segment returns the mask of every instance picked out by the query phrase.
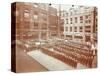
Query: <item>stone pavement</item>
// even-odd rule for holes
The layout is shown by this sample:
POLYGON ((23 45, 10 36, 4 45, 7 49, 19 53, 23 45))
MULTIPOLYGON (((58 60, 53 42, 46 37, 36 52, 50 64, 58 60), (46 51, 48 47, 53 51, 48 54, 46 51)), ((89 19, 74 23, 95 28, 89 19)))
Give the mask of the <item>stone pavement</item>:
MULTIPOLYGON (((31 51, 27 53, 29 55, 34 59, 39 62, 39 63, 45 67, 49 70, 51 71, 54 70, 63 70, 76 69, 66 64, 59 60, 45 54, 40 51, 36 50, 35 51, 31 51)), ((83 69, 88 68, 78 63, 77 68, 78 69, 83 69)))
POLYGON ((25 53, 23 49, 17 48, 16 51, 16 72, 37 72, 44 71, 48 71, 48 69, 47 69, 35 60, 31 57, 26 54, 28 53, 25 53))
MULTIPOLYGON (((57 59, 47 55, 41 52, 42 51, 34 50, 36 51, 31 51, 27 53, 27 54, 37 61, 42 65, 48 69, 48 70, 53 71, 62 70, 66 70, 75 69, 75 68, 72 67, 68 65, 57 59)), ((76 69, 81 69, 87 69, 87 67, 79 63, 78 64, 76 69)))

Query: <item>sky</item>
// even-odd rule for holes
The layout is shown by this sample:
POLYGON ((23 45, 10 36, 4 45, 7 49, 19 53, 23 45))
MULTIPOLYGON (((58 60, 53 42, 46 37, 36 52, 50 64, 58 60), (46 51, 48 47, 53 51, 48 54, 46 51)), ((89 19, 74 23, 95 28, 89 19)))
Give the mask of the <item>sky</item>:
POLYGON ((78 9, 81 7, 86 7, 93 8, 95 6, 84 6, 80 5, 82 6, 78 5, 72 5, 60 4, 52 4, 51 6, 57 9, 58 12, 59 10, 59 6, 60 8, 60 10, 63 11, 63 10, 68 11, 72 8, 75 8, 73 9, 77 10, 81 12, 82 11, 80 10, 85 11, 84 9, 80 9, 82 10, 78 9))
MULTIPOLYGON (((64 5, 58 4, 52 4, 51 6, 55 8, 59 11, 59 6, 61 10, 63 10, 68 11, 71 7, 72 9, 72 5, 68 5, 62 4, 64 5)), ((74 8, 78 8, 78 6, 74 6, 74 8)))

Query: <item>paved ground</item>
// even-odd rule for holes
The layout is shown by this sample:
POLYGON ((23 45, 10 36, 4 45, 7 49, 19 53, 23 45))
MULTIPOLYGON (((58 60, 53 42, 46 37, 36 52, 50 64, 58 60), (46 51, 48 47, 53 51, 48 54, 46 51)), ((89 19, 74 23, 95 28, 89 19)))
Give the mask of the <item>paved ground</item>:
POLYGON ((25 50, 22 50, 18 48, 17 47, 16 54, 16 68, 17 72, 33 72, 42 71, 46 71, 49 70, 44 67, 39 63, 31 57, 27 55, 24 51, 25 50))
MULTIPOLYGON (((16 68, 17 72, 38 72, 42 71, 55 70, 62 70, 75 69, 70 66, 64 63, 59 60, 45 54, 39 51, 31 51, 27 53, 23 51, 25 50, 18 48, 17 47, 16 54, 16 68)), ((83 66, 83 65, 78 63, 77 68, 78 69, 84 69, 88 67, 83 66)))
POLYGON ((74 69, 74 68, 66 64, 59 60, 45 54, 40 51, 36 50, 37 51, 31 51, 27 53, 29 55, 36 60, 42 65, 48 69, 48 70, 52 71, 65 70, 70 69, 74 69))
MULTIPOLYGON (((54 70, 65 70, 76 69, 66 64, 59 60, 45 54, 40 51, 36 51, 38 50, 34 51, 31 51, 27 53, 29 55, 34 59, 39 62, 39 63, 45 67, 49 70, 51 71, 54 70)), ((76 70, 77 69, 85 69, 88 67, 81 65, 83 64, 78 63, 76 70)))

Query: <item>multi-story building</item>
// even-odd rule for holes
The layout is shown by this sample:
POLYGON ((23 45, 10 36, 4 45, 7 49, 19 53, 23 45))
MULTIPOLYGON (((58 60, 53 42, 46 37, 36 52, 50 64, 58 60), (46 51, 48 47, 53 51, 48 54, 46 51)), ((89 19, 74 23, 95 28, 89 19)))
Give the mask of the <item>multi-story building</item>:
POLYGON ((64 39, 64 33, 63 35, 64 29, 64 20, 65 16, 64 18, 64 12, 66 11, 62 10, 61 6, 63 6, 59 4, 58 7, 58 13, 57 11, 58 17, 58 38, 63 39, 64 39))
POLYGON ((64 33, 63 31, 64 35, 64 38, 67 40, 71 40, 79 42, 85 42, 83 43, 90 41, 91 41, 92 36, 94 38, 95 33, 96 35, 97 30, 96 26, 97 28, 96 15, 96 11, 97 13, 96 8, 97 7, 88 7, 80 6, 77 8, 73 7, 67 11, 62 14, 66 15, 64 17, 64 33))
POLYGON ((24 3, 22 2, 18 3, 17 1, 16 6, 16 12, 15 10, 16 18, 16 30, 17 34, 16 32, 18 38, 17 39, 19 38, 25 40, 23 39, 32 40, 30 39, 35 40, 42 40, 40 39, 44 40, 48 39, 48 38, 53 36, 57 36, 57 32, 58 34, 57 29, 58 31, 57 27, 58 29, 57 22, 57 9, 53 8, 50 4, 36 3, 24 3))
POLYGON ((49 21, 49 24, 50 36, 49 38, 57 37, 58 35, 58 22, 57 9, 53 7, 51 6, 53 5, 49 6, 49 19, 48 17, 49 21))
POLYGON ((63 35, 64 29, 64 14, 62 13, 66 12, 62 10, 58 13, 60 13, 59 16, 60 20, 59 18, 59 25, 58 23, 59 27, 59 31, 60 37, 62 39, 64 39, 64 33, 63 35))

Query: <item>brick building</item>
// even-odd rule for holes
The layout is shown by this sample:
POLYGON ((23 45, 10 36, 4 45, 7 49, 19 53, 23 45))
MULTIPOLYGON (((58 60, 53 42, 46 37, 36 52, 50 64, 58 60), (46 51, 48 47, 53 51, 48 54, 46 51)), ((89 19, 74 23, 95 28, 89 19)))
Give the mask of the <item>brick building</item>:
POLYGON ((34 3, 26 3, 20 2, 18 3, 17 1, 16 6, 16 10, 15 12, 16 16, 15 14, 16 18, 16 25, 17 39, 21 39, 25 40, 23 39, 32 40, 45 40, 49 38, 54 36, 55 37, 56 37, 58 32, 57 29, 58 31, 57 27, 58 28, 57 24, 58 26, 57 21, 58 17, 57 16, 57 9, 52 7, 50 4, 34 3))

